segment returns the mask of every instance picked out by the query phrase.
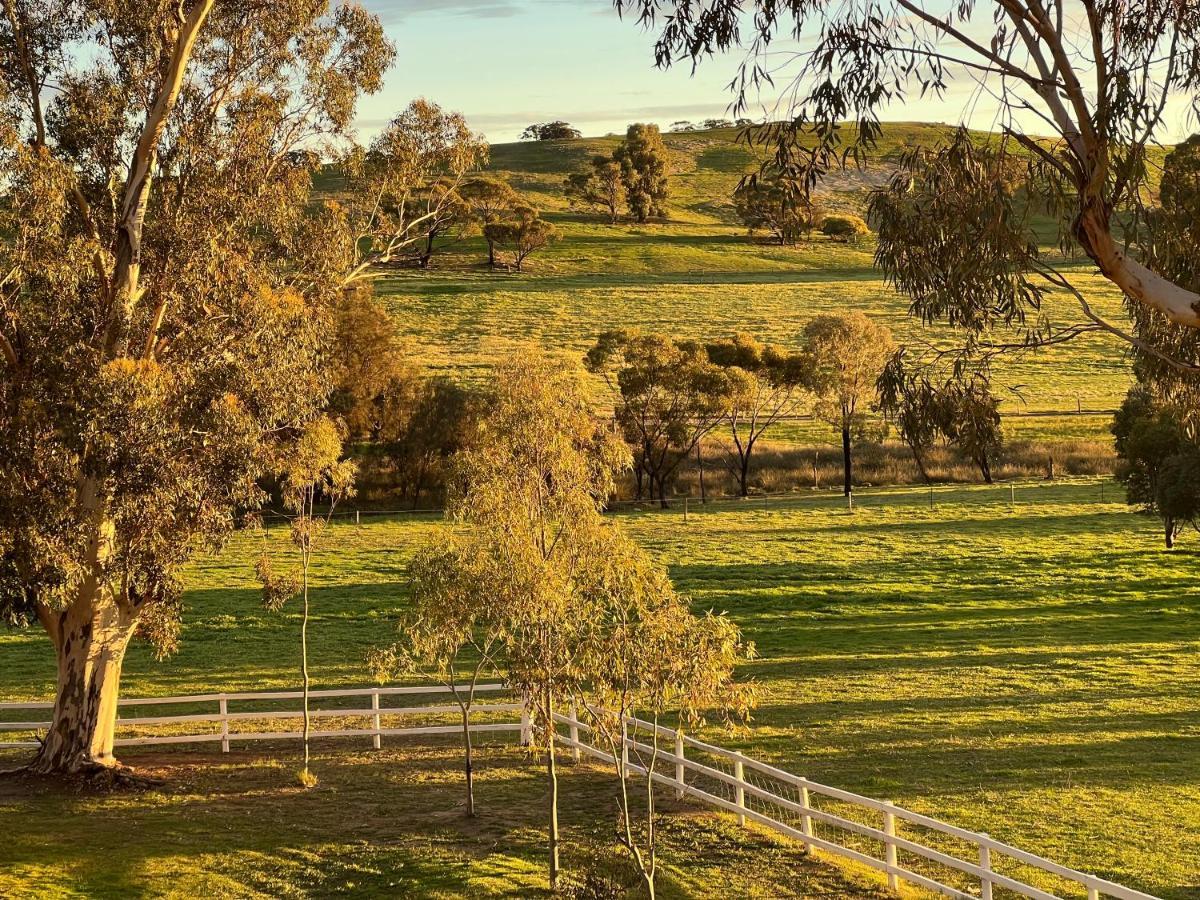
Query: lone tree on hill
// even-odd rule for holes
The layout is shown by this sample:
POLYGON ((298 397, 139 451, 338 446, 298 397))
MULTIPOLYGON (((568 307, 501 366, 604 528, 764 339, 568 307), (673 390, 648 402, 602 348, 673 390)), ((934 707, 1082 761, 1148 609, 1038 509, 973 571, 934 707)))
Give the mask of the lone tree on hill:
POLYGON ((531 124, 525 128, 520 137, 521 140, 531 140, 544 141, 553 140, 576 139, 581 137, 581 132, 564 121, 558 120, 552 122, 531 124))
POLYGON ((515 270, 521 272, 526 257, 543 248, 558 238, 558 232, 553 225, 540 218, 539 210, 525 204, 519 204, 510 209, 503 218, 484 226, 484 232, 489 243, 510 252, 515 270))
POLYGON ((1023 352, 1086 334, 1104 333, 1134 344, 1140 365, 1177 384, 1195 385, 1200 364, 1200 285, 1195 281, 1195 242, 1178 239, 1180 219, 1152 214, 1152 148, 1164 142, 1178 110, 1200 111, 1200 6, 1191 2, 1110 3, 1093 0, 1005 0, 949 4, 920 0, 873 0, 836 5, 812 0, 617 0, 616 8, 647 26, 661 25, 654 57, 661 68, 683 59, 693 64, 741 45, 750 51, 732 83, 739 112, 754 89, 779 84, 789 99, 789 117, 755 131, 750 138, 773 149, 770 165, 816 184, 822 175, 871 150, 882 132, 880 116, 888 108, 902 107, 917 93, 947 102, 960 82, 996 99, 1001 135, 981 145, 964 131, 946 146, 909 152, 893 182, 872 196, 869 216, 880 237, 875 258, 891 282, 910 299, 912 314, 928 323, 945 322, 964 332, 963 362, 997 352, 1023 352), (1134 328, 1108 321, 1092 308, 1078 279, 1082 268, 1062 263, 1058 250, 1087 257, 1124 295, 1134 328), (1049 314, 1043 300, 1050 292, 1062 294, 1079 309, 1076 321, 1049 314), (774 40, 785 35, 806 45, 789 69, 774 40), (1049 213, 1058 231, 1047 253, 1036 217, 1049 213), (1047 140, 1025 130, 1033 122, 1047 140))
POLYGON ((608 215, 610 224, 614 224, 619 220, 621 210, 626 201, 626 191, 621 164, 611 157, 597 155, 592 158, 588 168, 582 172, 571 173, 564 181, 565 193, 572 206, 583 206, 601 210, 608 215))
POLYGON ((796 244, 802 235, 809 233, 827 220, 819 203, 811 196, 802 182, 776 176, 762 176, 744 180, 734 192, 734 204, 738 216, 751 232, 766 231, 781 245, 796 244))
POLYGON ((377 91, 394 54, 377 19, 358 7, 285 0, 272 3, 4 3, 0 15, 0 72, 7 101, 0 105, 0 234, 0 369, 0 617, 10 624, 41 623, 56 654, 58 677, 52 722, 31 766, 38 773, 114 773, 113 736, 123 658, 135 634, 168 653, 178 641, 181 568, 198 548, 214 545, 264 499, 256 481, 305 425, 323 412, 335 373, 329 363, 335 300, 348 285, 369 277, 375 264, 412 243, 411 224, 374 211, 381 196, 397 196, 418 183, 412 155, 371 166, 372 198, 360 199, 354 179, 341 201, 312 206, 311 148, 343 148, 360 93, 377 91))
POLYGON ((645 223, 652 217, 662 217, 666 215, 665 202, 668 196, 667 163, 667 151, 658 126, 651 124, 633 124, 628 127, 625 138, 614 151, 613 158, 620 166, 629 210, 638 223, 645 223))
POLYGON ((731 398, 726 412, 733 448, 730 467, 737 481, 740 497, 748 497, 752 456, 758 441, 769 429, 783 418, 796 412, 809 396, 805 388, 809 378, 805 356, 774 345, 764 344, 749 335, 737 334, 730 338, 708 344, 706 348, 709 360, 729 373, 731 398))
POLYGON ((866 426, 866 408, 876 399, 876 383, 896 347, 890 330, 857 311, 849 313, 823 315, 813 318, 804 329, 804 364, 810 390, 818 397, 817 414, 840 432, 842 440, 844 479, 844 495, 849 496, 852 491, 852 438, 863 433, 866 426))
POLYGON ((519 195, 505 182, 491 177, 474 177, 463 183, 457 192, 465 203, 475 224, 480 230, 488 244, 488 265, 494 268, 496 263, 495 250, 495 243, 487 234, 486 229, 488 225, 500 221, 520 202, 519 195))

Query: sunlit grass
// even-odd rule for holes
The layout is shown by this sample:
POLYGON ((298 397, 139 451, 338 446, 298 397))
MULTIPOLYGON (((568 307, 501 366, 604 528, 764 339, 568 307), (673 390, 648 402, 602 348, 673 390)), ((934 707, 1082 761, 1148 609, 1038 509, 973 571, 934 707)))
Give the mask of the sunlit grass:
MULTIPOLYGON (((761 680, 767 696, 749 736, 711 735, 799 774, 900 803, 1106 877, 1179 900, 1200 891, 1200 604, 1194 591, 1197 556, 1185 537, 1180 551, 1164 552, 1155 520, 1128 512, 1112 484, 1079 482, 1019 488, 1010 509, 1008 487, 937 489, 932 511, 926 490, 900 489, 862 493, 852 514, 840 498, 824 494, 783 502, 725 503, 698 510, 622 514, 619 520, 662 559, 699 608, 726 610, 741 623, 762 654, 743 674, 761 680)), ((296 685, 298 620, 261 611, 251 569, 259 540, 248 535, 191 568, 183 646, 177 657, 158 665, 140 645, 130 655, 125 683, 128 696, 296 685)), ((365 684, 367 647, 390 639, 394 619, 405 603, 405 562, 442 524, 427 516, 339 524, 316 573, 312 657, 317 686, 365 684)), ((54 682, 49 644, 37 633, 0 632, 0 697, 46 697, 54 682)), ((248 808, 239 821, 277 842, 279 810, 262 824, 248 808)), ((314 797, 337 784, 325 762, 314 797)), ((29 815, 30 807, 9 798, 5 815, 29 815)), ((277 781, 285 789, 296 761, 288 757, 277 781)))

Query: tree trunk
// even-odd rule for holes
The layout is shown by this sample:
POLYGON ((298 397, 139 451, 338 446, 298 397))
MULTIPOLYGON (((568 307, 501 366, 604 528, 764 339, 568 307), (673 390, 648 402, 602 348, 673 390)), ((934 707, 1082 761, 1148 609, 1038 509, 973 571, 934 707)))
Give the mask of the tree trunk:
POLYGON ((55 646, 57 661, 57 691, 51 726, 29 770, 40 774, 85 774, 119 765, 112 752, 120 681, 125 652, 136 627, 136 618, 120 608, 103 585, 89 578, 71 607, 63 611, 46 611, 41 617, 55 646))
POLYGON ((931 484, 931 479, 925 461, 923 453, 919 451, 914 447, 911 448, 914 460, 920 475, 926 484, 931 484))
POLYGON ((843 425, 842 432, 842 438, 844 469, 844 496, 850 496, 852 492, 852 468, 851 445, 851 435, 849 427, 843 425))
POLYGON ((1173 549, 1175 541, 1175 527, 1173 519, 1169 518, 1164 518, 1164 528, 1165 544, 1167 549, 1173 549))
POLYGON ((558 791, 555 755, 555 725, 553 717, 553 700, 548 689, 546 695, 547 735, 547 773, 550 792, 549 807, 548 847, 549 851, 549 878, 552 891, 556 887, 560 866, 559 853, 558 791))
POLYGON ((467 816, 472 817, 476 816, 473 789, 473 749, 470 730, 469 708, 463 707, 462 712, 463 735, 465 756, 464 766, 465 770, 466 786, 467 816))
POLYGON ((490 268, 494 269, 496 265, 495 254, 495 242, 490 239, 487 240, 488 250, 488 264, 490 268))
POLYGON ((704 471, 702 453, 701 442, 697 441, 696 448, 696 453, 699 478, 699 483, 700 499, 702 504, 706 504, 706 496, 704 480, 704 471))

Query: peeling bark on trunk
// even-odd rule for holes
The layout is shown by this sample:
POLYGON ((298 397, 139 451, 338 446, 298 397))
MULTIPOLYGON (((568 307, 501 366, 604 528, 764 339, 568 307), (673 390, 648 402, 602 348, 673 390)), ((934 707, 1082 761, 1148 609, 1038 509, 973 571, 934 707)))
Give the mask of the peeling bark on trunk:
POLYGON ((56 651, 58 670, 56 700, 51 725, 43 744, 30 766, 31 771, 41 774, 86 774, 118 765, 112 752, 120 681, 125 652, 136 627, 136 619, 122 611, 101 586, 90 584, 82 589, 74 604, 65 611, 44 613, 56 651))

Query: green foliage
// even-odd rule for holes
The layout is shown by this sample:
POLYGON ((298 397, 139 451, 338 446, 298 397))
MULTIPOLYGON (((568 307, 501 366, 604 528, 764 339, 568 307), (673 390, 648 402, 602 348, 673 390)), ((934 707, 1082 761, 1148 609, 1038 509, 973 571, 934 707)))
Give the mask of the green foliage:
POLYGON ((551 122, 530 124, 521 134, 521 140, 551 141, 576 139, 581 137, 581 132, 564 121, 556 120, 551 122))
POLYGON ((523 271, 523 263, 528 256, 557 239, 559 234, 554 226, 540 217, 539 211, 528 205, 521 204, 513 207, 501 218, 484 226, 484 232, 490 244, 511 252, 512 267, 518 272, 523 271))
POLYGON ((458 190, 459 195, 467 206, 474 223, 487 240, 489 266, 495 266, 494 240, 486 235, 486 227, 490 224, 499 221, 515 206, 520 202, 518 194, 504 181, 494 178, 480 176, 465 181, 458 190))
POLYGON ((726 369, 711 362, 704 347, 697 342, 677 341, 666 336, 625 329, 603 333, 586 355, 587 370, 603 376, 618 395, 615 418, 634 454, 638 499, 646 489, 650 497, 667 506, 667 492, 679 467, 701 439, 721 422, 729 408, 735 383, 726 369))
POLYGON ((780 346, 762 343, 750 335, 739 333, 730 338, 707 344, 706 350, 709 361, 729 371, 731 400, 725 413, 733 451, 730 455, 731 468, 737 480, 740 496, 748 496, 751 459, 758 440, 784 417, 794 414, 808 397, 803 387, 810 381, 806 357, 801 353, 788 351, 780 346))
POLYGON ((657 125, 637 123, 629 126, 625 138, 613 152, 613 159, 620 165, 629 212, 640 223, 644 223, 652 217, 665 217, 668 188, 667 152, 657 125))
POLYGON ((1130 390, 1113 420, 1112 427, 1117 453, 1121 461, 1117 476, 1126 486, 1127 501, 1157 514, 1163 522, 1166 547, 1172 547, 1182 525, 1196 523, 1200 503, 1197 492, 1200 479, 1200 454, 1186 424, 1187 418, 1178 406, 1160 401, 1149 386, 1137 383, 1130 390))
MULTIPOLYGON (((797 243, 801 236, 823 226, 826 221, 824 210, 809 194, 803 184, 778 175, 748 179, 739 185, 733 197, 738 217, 752 233, 764 229, 781 245, 797 243)), ((824 234, 841 236, 844 232, 822 229, 824 234)), ((843 216, 832 216, 834 221, 850 218, 843 216)), ((828 227, 837 228, 836 224, 828 227)))
POLYGON ((410 499, 414 507, 418 506, 423 494, 439 495, 443 493, 449 473, 449 462, 454 453, 463 447, 474 430, 479 406, 476 396, 469 390, 447 376, 431 376, 418 381, 406 395, 406 404, 402 413, 391 419, 381 437, 383 455, 391 465, 402 497, 410 499))
POLYGON ((615 224, 618 220, 622 206, 626 201, 626 187, 620 162, 610 156, 598 155, 593 157, 588 168, 581 172, 572 172, 564 181, 565 194, 572 205, 599 209, 606 213, 610 223, 615 224))

